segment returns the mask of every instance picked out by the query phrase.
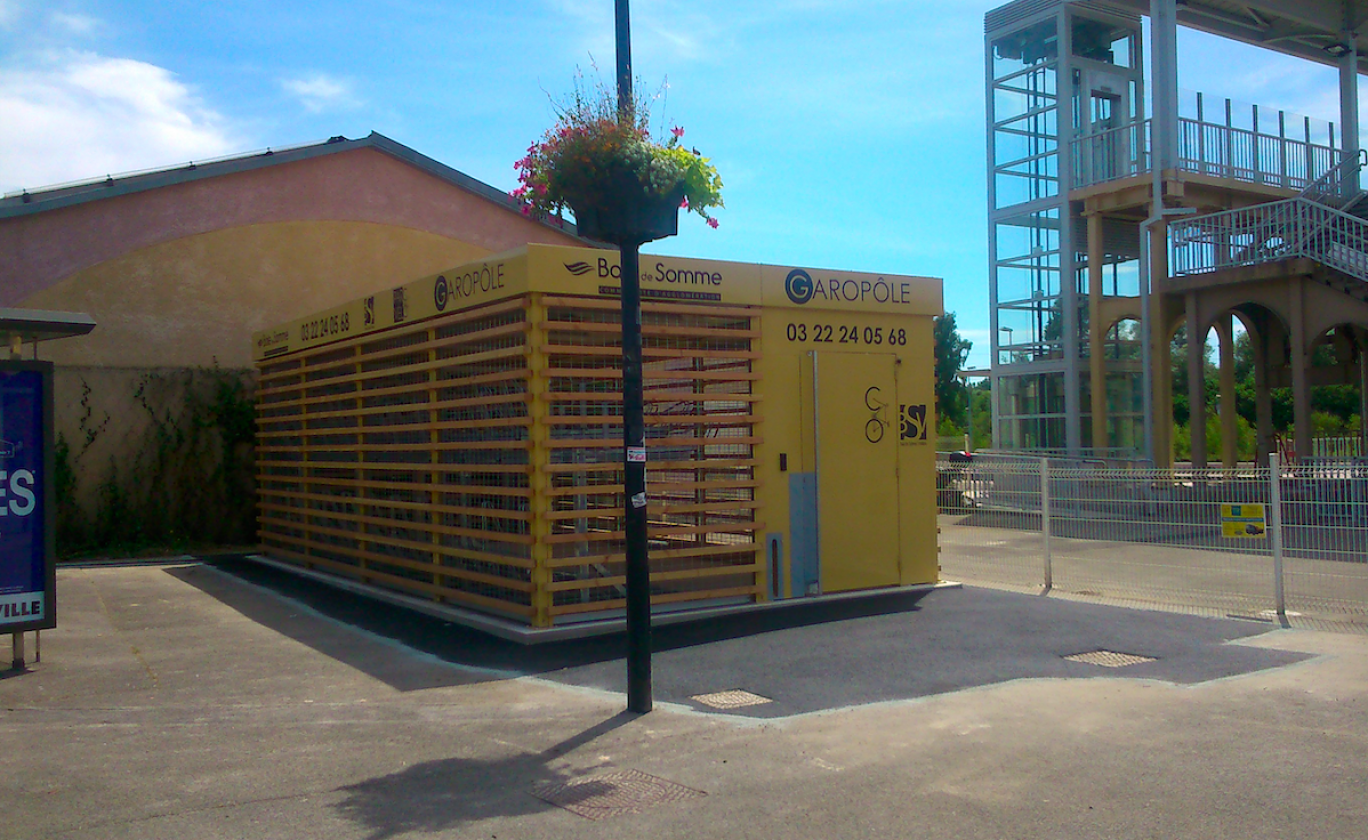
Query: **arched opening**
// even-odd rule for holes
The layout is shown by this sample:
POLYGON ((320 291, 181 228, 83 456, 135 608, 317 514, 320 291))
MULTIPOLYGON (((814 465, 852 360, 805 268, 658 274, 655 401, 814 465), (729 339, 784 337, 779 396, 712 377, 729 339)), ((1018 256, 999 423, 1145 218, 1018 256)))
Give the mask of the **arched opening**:
MULTIPOLYGON (((1365 382, 1364 349, 1368 342, 1368 330, 1353 324, 1343 323, 1325 330, 1312 341, 1308 352, 1309 414, 1309 435, 1300 435, 1293 422, 1292 437, 1304 443, 1297 448, 1302 457, 1336 459, 1364 457, 1365 453, 1365 382)), ((1290 397, 1279 394, 1274 403, 1275 416, 1292 412, 1290 397)))
POLYGON ((1107 426, 1107 439, 1113 454, 1132 454, 1142 451, 1144 446, 1143 348, 1141 321, 1128 317, 1115 322, 1104 334, 1105 403, 1107 426))

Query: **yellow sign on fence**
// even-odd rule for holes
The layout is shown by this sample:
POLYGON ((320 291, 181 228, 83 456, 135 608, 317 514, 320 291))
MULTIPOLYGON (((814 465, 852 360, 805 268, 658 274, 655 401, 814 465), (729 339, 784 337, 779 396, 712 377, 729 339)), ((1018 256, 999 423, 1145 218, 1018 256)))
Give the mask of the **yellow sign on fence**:
POLYGON ((1250 539, 1266 539, 1265 505, 1261 504, 1221 504, 1221 515, 1222 536, 1227 538, 1250 539))

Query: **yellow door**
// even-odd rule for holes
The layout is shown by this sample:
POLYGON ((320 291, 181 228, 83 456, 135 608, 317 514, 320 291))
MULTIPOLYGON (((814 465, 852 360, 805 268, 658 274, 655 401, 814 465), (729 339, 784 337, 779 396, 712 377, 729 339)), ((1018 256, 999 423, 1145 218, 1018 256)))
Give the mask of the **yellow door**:
POLYGON ((817 474, 818 534, 822 592, 833 592, 896 585, 899 581, 897 404, 894 356, 886 354, 814 354, 814 407, 817 474))

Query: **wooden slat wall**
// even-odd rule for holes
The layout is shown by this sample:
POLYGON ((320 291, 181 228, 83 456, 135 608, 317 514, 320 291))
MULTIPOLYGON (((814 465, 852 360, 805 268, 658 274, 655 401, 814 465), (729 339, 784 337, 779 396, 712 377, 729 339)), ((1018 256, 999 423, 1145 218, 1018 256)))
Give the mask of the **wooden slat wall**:
MULTIPOLYGON (((755 392, 759 310, 745 308, 648 302, 643 305, 643 330, 649 536, 653 603, 756 595, 762 582, 756 534, 764 527, 756 519, 755 427, 759 419, 759 397, 755 392)), ((625 607, 625 551, 622 431, 620 306, 617 301, 546 297, 543 301, 546 368, 547 475, 550 614, 554 616, 625 607)))
MULTIPOLYGON (((373 336, 262 362, 258 407, 259 537, 271 556, 383 588, 490 610, 548 627, 556 616, 621 608, 625 602, 619 304, 612 300, 533 296, 445 316, 373 336)), ((763 582, 757 544, 755 446, 758 309, 650 303, 643 305, 652 586, 654 603, 758 595, 763 582)))
POLYGON ((526 301, 520 300, 432 319, 410 327, 262 363, 258 416, 260 540, 270 555, 367 583, 441 601, 447 600, 531 619, 532 574, 526 301))

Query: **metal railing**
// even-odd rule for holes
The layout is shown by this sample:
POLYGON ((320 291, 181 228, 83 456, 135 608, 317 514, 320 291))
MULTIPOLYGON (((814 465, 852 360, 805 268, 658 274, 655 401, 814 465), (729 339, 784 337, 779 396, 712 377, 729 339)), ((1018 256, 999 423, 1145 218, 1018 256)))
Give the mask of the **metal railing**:
MULTIPOLYGON (((1232 126, 1186 118, 1179 118, 1179 168, 1185 171, 1296 190, 1305 188, 1338 164, 1339 152, 1331 146, 1232 126)), ((1075 189, 1150 172, 1152 141, 1151 120, 1146 119, 1108 130, 1075 138, 1071 145, 1075 189)))
POLYGON ((1368 455, 1368 449, 1365 445, 1365 437, 1357 435, 1344 435, 1337 436, 1313 438, 1310 442, 1310 448, 1309 457, 1316 459, 1335 460, 1342 460, 1363 458, 1368 455))
POLYGON ((1301 191, 1300 196, 1317 203, 1342 209, 1357 202, 1364 195, 1359 188, 1358 172, 1368 163, 1368 150, 1361 149, 1356 156, 1342 159, 1301 191))
POLYGON ((1292 466, 1248 467, 1237 470, 1185 470, 1114 469, 1060 464, 1053 459, 975 459, 940 463, 937 484, 941 514, 941 561, 944 577, 969 582, 1264 618, 1301 620, 1368 630, 1368 462, 1360 460, 1292 466))
POLYGON ((1073 165, 1073 185, 1076 188, 1139 175, 1150 171, 1151 120, 1142 120, 1115 128, 1075 138, 1071 145, 1073 165))
POLYGON ((1171 226, 1171 265, 1173 275, 1203 274, 1235 267, 1256 265, 1297 257, 1310 258, 1361 280, 1368 281, 1368 223, 1358 217, 1301 197, 1180 220, 1171 226))

